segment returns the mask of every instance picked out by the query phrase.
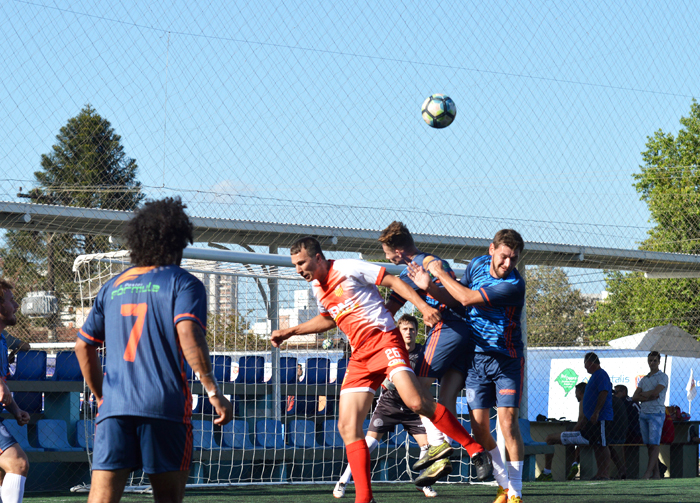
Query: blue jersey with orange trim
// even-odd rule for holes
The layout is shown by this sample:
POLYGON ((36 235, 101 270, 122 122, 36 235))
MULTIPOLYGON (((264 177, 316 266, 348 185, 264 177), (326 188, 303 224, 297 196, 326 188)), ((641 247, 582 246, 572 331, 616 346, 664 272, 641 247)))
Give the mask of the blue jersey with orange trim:
POLYGON ((201 281, 188 272, 176 265, 157 267, 133 267, 108 281, 98 293, 91 311, 85 323, 78 333, 78 337, 90 345, 105 345, 105 373, 103 381, 103 399, 99 406, 97 423, 107 417, 124 415, 156 418, 190 423, 192 409, 192 398, 187 381, 184 358, 176 330, 176 324, 183 320, 193 320, 205 330, 207 310, 205 288, 201 281))
MULTIPOLYGON (((431 296, 425 291, 419 288, 408 275, 408 270, 404 269, 399 275, 399 278, 406 283, 417 292, 420 297, 430 306, 440 311, 443 321, 462 321, 464 314, 463 310, 458 308, 457 310, 448 307, 431 296)), ((452 270, 447 262, 434 255, 426 253, 420 252, 411 261, 417 265, 423 266, 426 259, 430 257, 441 261, 444 270, 448 272, 455 279, 455 274, 452 270)), ((396 292, 391 291, 390 300, 402 306, 407 302, 396 292)), ((444 289, 439 280, 431 275, 431 279, 440 289, 444 289)))
POLYGON ((468 288, 479 292, 484 300, 484 304, 469 307, 467 311, 467 320, 471 326, 475 352, 499 352, 514 358, 523 356, 523 346, 521 330, 521 315, 525 300, 525 281, 515 268, 506 278, 495 278, 490 274, 491 262, 491 255, 485 255, 472 260, 469 264, 460 282, 468 288))

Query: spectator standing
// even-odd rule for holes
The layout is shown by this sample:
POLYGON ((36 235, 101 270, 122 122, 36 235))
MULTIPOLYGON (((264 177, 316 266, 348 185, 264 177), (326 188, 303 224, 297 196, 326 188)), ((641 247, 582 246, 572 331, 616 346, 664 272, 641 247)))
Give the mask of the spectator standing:
POLYGON ((665 418, 665 399, 668 387, 668 376, 663 372, 659 370, 660 358, 659 352, 653 351, 648 354, 647 361, 650 369, 649 373, 640 380, 632 399, 641 403, 640 426, 643 442, 647 445, 649 456, 648 466, 643 476, 644 479, 660 479, 660 474, 658 460, 662 429, 665 418))
POLYGON ((587 385, 582 402, 583 413, 587 421, 585 425, 586 431, 586 437, 593 446, 597 465, 597 472, 593 480, 608 480, 609 476, 610 451, 607 442, 606 427, 613 420, 612 397, 612 386, 609 376, 606 371, 601 368, 598 356, 594 352, 589 352, 584 357, 584 366, 591 376, 587 385))

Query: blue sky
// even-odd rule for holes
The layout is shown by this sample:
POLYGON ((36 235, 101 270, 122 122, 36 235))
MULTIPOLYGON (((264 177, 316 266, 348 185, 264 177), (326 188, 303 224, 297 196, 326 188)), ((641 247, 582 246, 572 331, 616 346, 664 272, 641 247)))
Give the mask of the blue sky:
POLYGON ((113 125, 128 153, 140 164, 139 177, 151 197, 181 194, 196 215, 380 229, 393 219, 403 219, 413 231, 488 237, 504 225, 521 230, 525 239, 633 249, 649 229, 647 210, 632 186, 647 136, 659 129, 675 133, 700 83, 696 29, 700 17, 691 1, 664 5, 629 2, 465 2, 456 7, 443 2, 133 2, 9 0, 0 5, 0 37, 5 58, 0 70, 0 102, 3 112, 0 181, 3 199, 14 199, 18 186, 29 186, 42 154, 49 152, 59 129, 88 102, 113 125), (457 104, 457 120, 446 130, 431 130, 420 118, 420 106, 425 97, 438 91, 450 95, 457 104))

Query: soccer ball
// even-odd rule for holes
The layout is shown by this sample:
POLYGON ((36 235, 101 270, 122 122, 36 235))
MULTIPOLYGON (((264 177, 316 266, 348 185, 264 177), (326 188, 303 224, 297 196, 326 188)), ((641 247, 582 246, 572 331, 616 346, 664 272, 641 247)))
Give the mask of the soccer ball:
POLYGON ((332 340, 327 338, 328 339, 324 339, 322 343, 322 348, 325 350, 331 349, 333 342, 332 340))
POLYGON ((456 106, 453 100, 448 96, 441 94, 433 94, 426 99, 423 103, 421 112, 424 120, 428 125, 434 128, 444 128, 448 126, 454 121, 456 114, 456 106))

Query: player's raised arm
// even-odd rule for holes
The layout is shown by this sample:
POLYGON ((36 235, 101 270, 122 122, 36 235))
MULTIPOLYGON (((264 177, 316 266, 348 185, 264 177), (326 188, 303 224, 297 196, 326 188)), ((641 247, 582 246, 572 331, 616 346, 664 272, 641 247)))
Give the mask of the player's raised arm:
POLYGON ((410 302, 419 309, 423 316, 425 324, 429 326, 433 326, 441 320, 441 316, 438 310, 431 307, 420 297, 416 291, 397 277, 387 273, 381 280, 380 285, 391 289, 403 298, 410 302))
POLYGON ((210 402, 219 416, 213 422, 220 425, 230 422, 233 416, 232 404, 222 393, 214 376, 205 335, 199 324, 191 320, 181 320, 176 326, 179 341, 185 358, 202 384, 209 398, 210 402))
MULTIPOLYGON (((439 302, 451 308, 455 308, 461 306, 445 288, 439 288, 437 284, 433 282, 428 272, 421 266, 413 262, 409 262, 407 265, 407 273, 410 279, 419 287, 439 302)), ((430 263, 436 260, 432 260, 426 263, 430 263)))
POLYGON ((442 268, 442 262, 438 260, 434 260, 427 264, 429 272, 438 279, 450 295, 458 302, 465 307, 473 305, 484 304, 483 296, 477 291, 472 290, 460 283, 455 279, 446 271, 442 268))
POLYGON ((273 331, 270 337, 271 344, 275 347, 279 347, 281 343, 295 335, 301 335, 317 333, 321 333, 336 327, 335 321, 329 316, 319 314, 313 318, 299 325, 285 329, 273 331))
POLYGON ((83 376, 88 386, 96 398, 98 402, 102 399, 103 369, 98 354, 98 347, 93 345, 88 344, 80 338, 76 339, 75 351, 81 370, 83 376))

